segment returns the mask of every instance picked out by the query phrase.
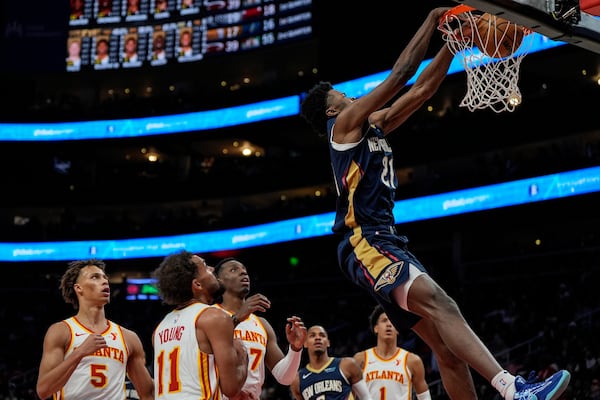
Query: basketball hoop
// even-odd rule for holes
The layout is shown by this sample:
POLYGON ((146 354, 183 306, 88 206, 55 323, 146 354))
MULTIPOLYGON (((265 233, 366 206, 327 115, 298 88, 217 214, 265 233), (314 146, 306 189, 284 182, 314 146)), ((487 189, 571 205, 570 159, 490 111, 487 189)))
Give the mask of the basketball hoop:
POLYGON ((482 15, 474 13, 474 8, 461 4, 448 11, 441 19, 438 27, 451 52, 457 56, 467 75, 467 92, 460 103, 460 107, 466 107, 471 111, 488 108, 498 113, 505 111, 512 112, 521 102, 521 95, 518 83, 521 61, 528 52, 531 45, 531 30, 502 19, 502 29, 496 23, 495 16, 484 14, 494 19, 494 24, 489 26, 481 23, 482 15))

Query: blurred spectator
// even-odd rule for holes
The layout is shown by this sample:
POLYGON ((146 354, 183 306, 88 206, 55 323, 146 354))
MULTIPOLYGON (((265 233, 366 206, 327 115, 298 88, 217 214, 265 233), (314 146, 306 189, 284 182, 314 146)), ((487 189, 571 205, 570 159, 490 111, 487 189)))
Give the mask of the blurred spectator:
POLYGON ((588 399, 591 400, 600 400, 600 383, 599 379, 595 378, 591 380, 591 383, 589 389, 588 399))

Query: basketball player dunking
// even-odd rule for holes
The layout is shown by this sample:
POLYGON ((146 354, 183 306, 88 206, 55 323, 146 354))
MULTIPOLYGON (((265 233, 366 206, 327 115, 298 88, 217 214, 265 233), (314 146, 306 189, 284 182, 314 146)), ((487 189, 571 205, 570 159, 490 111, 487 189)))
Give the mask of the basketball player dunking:
POLYGON ((337 191, 336 214, 333 230, 340 238, 338 249, 338 263, 344 274, 358 286, 368 291, 383 308, 398 331, 410 328, 422 338, 436 356, 444 385, 450 398, 468 400, 478 399, 469 367, 477 371, 507 400, 519 399, 556 400, 566 388, 570 379, 569 371, 561 370, 542 382, 528 382, 505 371, 465 320, 457 304, 432 278, 421 263, 407 248, 408 239, 396 232, 393 210, 398 182, 395 174, 393 152, 386 136, 397 129, 435 93, 446 75, 453 56, 445 44, 429 64, 424 68, 408 91, 400 95, 401 91, 417 71, 426 53, 433 33, 437 31, 441 18, 450 8, 440 7, 431 11, 424 22, 397 59, 389 75, 368 93, 357 99, 349 98, 326 82, 317 83, 308 93, 301 104, 301 114, 318 134, 326 137, 337 191))

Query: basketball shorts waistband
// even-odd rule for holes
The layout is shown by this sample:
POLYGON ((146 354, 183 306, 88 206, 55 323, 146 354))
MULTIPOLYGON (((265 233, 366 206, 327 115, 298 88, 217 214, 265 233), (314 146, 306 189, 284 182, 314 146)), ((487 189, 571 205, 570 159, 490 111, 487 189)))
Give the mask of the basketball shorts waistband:
POLYGON ((389 233, 395 235, 399 234, 398 233, 395 226, 391 225, 363 225, 361 226, 360 227, 361 231, 365 233, 372 233, 376 234, 379 233, 389 233))

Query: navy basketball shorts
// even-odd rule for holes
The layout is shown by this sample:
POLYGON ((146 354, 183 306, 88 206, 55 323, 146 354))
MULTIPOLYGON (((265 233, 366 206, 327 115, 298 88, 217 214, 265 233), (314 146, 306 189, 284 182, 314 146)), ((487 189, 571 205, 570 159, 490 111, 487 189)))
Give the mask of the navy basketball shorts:
POLYGON ((408 239, 404 236, 396 234, 394 227, 389 226, 373 227, 362 227, 357 228, 346 234, 338 246, 338 261, 344 275, 355 284, 368 291, 371 295, 384 309, 388 317, 398 330, 410 328, 422 318, 402 308, 391 298, 391 291, 406 282, 409 276, 409 264, 414 265, 419 271, 427 272, 419 261, 407 248, 408 239))

